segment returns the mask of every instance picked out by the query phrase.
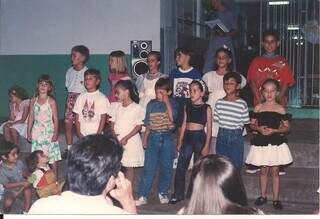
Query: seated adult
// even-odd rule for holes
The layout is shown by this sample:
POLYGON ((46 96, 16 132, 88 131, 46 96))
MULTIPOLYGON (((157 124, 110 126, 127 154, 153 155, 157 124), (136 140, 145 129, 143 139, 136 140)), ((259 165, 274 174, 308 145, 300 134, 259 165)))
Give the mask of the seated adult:
POLYGON ((61 195, 56 195, 37 200, 30 209, 29 214, 137 214, 132 192, 131 182, 126 179, 120 171, 123 149, 115 137, 100 135, 90 135, 81 139, 71 147, 67 163, 67 173, 68 191, 63 192, 61 195), (122 205, 122 209, 113 205, 110 195, 122 205))
POLYGON ((222 156, 213 154, 206 156, 196 162, 192 172, 193 186, 191 197, 187 206, 181 209, 177 214, 263 214, 263 212, 253 208, 247 207, 247 199, 245 189, 239 172, 228 159, 222 156))

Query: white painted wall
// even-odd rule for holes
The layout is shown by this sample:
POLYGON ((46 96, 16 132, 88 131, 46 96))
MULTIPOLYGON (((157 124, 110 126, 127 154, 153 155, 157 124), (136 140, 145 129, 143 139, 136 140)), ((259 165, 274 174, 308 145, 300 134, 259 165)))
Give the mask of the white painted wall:
POLYGON ((68 54, 73 45, 84 44, 90 49, 91 54, 106 54, 113 50, 121 49, 126 53, 130 53, 130 40, 152 40, 154 50, 160 50, 160 0, 0 0, 0 54, 4 55, 29 54, 68 54))

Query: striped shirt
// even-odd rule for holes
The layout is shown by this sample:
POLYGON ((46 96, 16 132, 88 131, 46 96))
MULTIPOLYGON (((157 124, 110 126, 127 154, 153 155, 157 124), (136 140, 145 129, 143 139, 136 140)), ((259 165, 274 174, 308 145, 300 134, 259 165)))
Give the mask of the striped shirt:
POLYGON ((220 99, 216 102, 215 106, 214 115, 214 121, 218 123, 220 128, 230 129, 233 130, 238 129, 242 129, 245 124, 249 124, 250 122, 248 108, 247 104, 244 100, 240 99, 239 99, 235 101, 229 101, 222 99, 220 99))

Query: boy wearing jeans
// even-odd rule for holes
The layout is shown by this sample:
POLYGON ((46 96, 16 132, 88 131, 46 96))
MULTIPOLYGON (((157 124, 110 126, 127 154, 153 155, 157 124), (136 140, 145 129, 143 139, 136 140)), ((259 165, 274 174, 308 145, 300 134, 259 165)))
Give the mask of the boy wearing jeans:
POLYGON ((240 88, 241 80, 240 75, 234 72, 230 72, 225 74, 223 78, 223 85, 226 95, 224 98, 218 100, 215 105, 214 116, 214 121, 219 124, 219 128, 217 137, 216 148, 216 153, 225 156, 229 158, 236 168, 240 170, 243 163, 244 143, 242 134, 244 125, 250 123, 247 103, 245 101, 238 97, 238 92, 240 88))
POLYGON ((146 127, 146 131, 144 136, 143 143, 144 148, 146 148, 143 172, 139 186, 138 195, 139 199, 135 202, 137 206, 143 205, 147 203, 147 198, 150 192, 154 176, 158 165, 160 169, 159 176, 158 190, 160 203, 163 204, 170 202, 167 196, 171 182, 172 174, 172 169, 175 151, 175 146, 173 141, 172 134, 174 128, 174 124, 177 114, 177 104, 173 99, 168 97, 172 94, 172 81, 168 78, 159 78, 155 85, 156 99, 151 100, 147 105, 146 114, 144 122, 146 127))

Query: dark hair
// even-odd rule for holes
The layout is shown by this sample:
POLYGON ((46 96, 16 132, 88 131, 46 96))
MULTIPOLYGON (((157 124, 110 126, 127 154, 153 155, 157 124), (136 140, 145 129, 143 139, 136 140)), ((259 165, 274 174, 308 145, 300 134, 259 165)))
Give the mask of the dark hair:
POLYGON ((41 150, 36 150, 32 152, 26 159, 26 164, 28 168, 28 169, 31 173, 35 171, 37 167, 37 165, 39 161, 38 155, 42 155, 44 152, 41 150))
POLYGON ((241 78, 240 74, 235 72, 229 72, 225 74, 223 78, 223 82, 224 82, 230 79, 231 78, 235 80, 237 84, 241 84, 242 79, 241 78))
POLYGON ((119 80, 115 85, 115 87, 120 87, 125 90, 129 90, 129 95, 132 101, 136 102, 134 103, 139 103, 139 95, 136 87, 134 83, 130 80, 119 80))
POLYGON ((192 172, 193 189, 191 197, 185 212, 185 214, 223 214, 229 205, 234 205, 247 206, 247 199, 244 185, 240 173, 233 165, 229 159, 220 155, 212 154, 204 157, 197 161, 194 166, 192 172))
MULTIPOLYGON (((218 53, 223 52, 231 59, 231 61, 228 65, 227 67, 227 71, 232 71, 233 67, 233 56, 231 50, 223 47, 222 47, 218 49, 215 54, 215 58, 217 58, 218 54, 218 53)), ((215 62, 214 66, 214 70, 217 70, 218 68, 217 62, 215 60, 214 64, 215 62)))
POLYGON ((157 61, 161 61, 161 53, 158 51, 152 51, 148 53, 147 57, 152 56, 152 55, 156 57, 157 61))
POLYGON ((278 41, 280 40, 279 35, 277 31, 273 29, 267 29, 269 30, 265 30, 262 34, 262 41, 264 41, 267 36, 272 36, 278 41))
POLYGON ((175 51, 175 58, 180 52, 182 53, 189 56, 190 57, 188 65, 194 67, 195 65, 194 61, 195 55, 195 54, 192 50, 192 49, 186 46, 182 46, 184 47, 178 47, 175 51))
POLYGON ((156 83, 155 85, 155 89, 163 89, 167 91, 167 92, 172 91, 173 91, 173 85, 172 80, 168 77, 161 77, 163 78, 159 78, 156 83))
POLYGON ((3 156, 8 157, 8 155, 12 150, 16 148, 18 150, 18 154, 20 150, 18 146, 15 144, 11 142, 7 141, 3 139, 0 142, 0 156, 3 156))
POLYGON ((204 92, 204 96, 202 98, 203 102, 204 102, 208 101, 209 97, 209 92, 208 88, 206 84, 203 80, 197 79, 199 80, 193 80, 190 84, 190 85, 194 84, 198 86, 202 93, 203 92, 204 92))
POLYGON ((15 86, 10 87, 8 91, 9 96, 11 94, 12 94, 22 100, 28 99, 29 97, 27 91, 23 88, 17 85, 13 85, 15 86))
POLYGON ((121 167, 121 162, 123 150, 120 144, 116 138, 112 136, 98 135, 89 135, 82 138, 72 146, 68 155, 67 168, 67 180, 70 192, 71 191, 79 194, 93 196, 102 194, 111 176, 115 176, 116 177, 121 167))
MULTIPOLYGON (((49 90, 47 95, 53 97, 53 93, 54 87, 52 80, 50 77, 50 75, 46 74, 41 75, 38 79, 37 82, 37 84, 38 84, 42 82, 46 82, 47 83, 51 86, 51 89, 49 90)), ((36 93, 37 97, 39 95, 38 90, 38 89, 37 87, 36 93)))
POLYGON ((97 80, 98 79, 99 81, 99 85, 98 83, 97 90, 99 87, 101 82, 101 78, 100 71, 96 69, 92 68, 89 69, 84 72, 84 76, 91 75, 95 76, 97 80))
POLYGON ((79 52, 79 53, 85 57, 84 63, 86 63, 89 59, 89 54, 90 56, 89 51, 89 50, 86 46, 82 45, 76 45, 78 46, 74 46, 71 51, 79 52))

